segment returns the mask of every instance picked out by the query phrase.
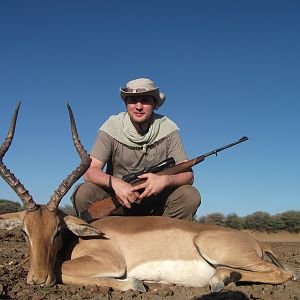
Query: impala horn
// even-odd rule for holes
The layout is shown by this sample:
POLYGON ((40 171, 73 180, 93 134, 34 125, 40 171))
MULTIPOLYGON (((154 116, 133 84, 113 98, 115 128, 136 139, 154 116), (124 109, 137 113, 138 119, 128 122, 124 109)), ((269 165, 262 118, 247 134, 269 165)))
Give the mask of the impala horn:
POLYGON ((74 118, 70 105, 67 102, 67 107, 68 109, 71 126, 72 135, 73 139, 74 145, 81 159, 81 162, 79 166, 60 184, 58 188, 51 197, 47 205, 48 210, 53 211, 57 209, 59 204, 61 200, 64 196, 69 190, 72 186, 86 171, 90 167, 91 159, 87 152, 84 148, 79 139, 74 118))
POLYGON ((2 160, 5 154, 8 150, 10 146, 14 136, 15 129, 18 113, 20 106, 21 102, 19 102, 16 107, 7 136, 3 144, 1 145, 0 150, 0 173, 3 179, 6 181, 19 197, 27 208, 31 210, 35 209, 37 206, 32 197, 29 193, 21 183, 9 169, 3 164, 2 160))

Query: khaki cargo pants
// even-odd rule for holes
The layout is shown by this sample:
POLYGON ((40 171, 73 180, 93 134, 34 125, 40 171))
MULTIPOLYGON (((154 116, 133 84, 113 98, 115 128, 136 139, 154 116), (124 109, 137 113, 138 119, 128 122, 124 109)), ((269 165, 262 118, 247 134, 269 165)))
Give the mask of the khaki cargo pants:
MULTIPOLYGON (((113 215, 124 216, 149 216, 153 215, 158 216, 165 216, 192 221, 193 218, 201 202, 201 198, 197 189, 190 185, 184 185, 174 189, 162 192, 158 195, 143 199, 140 204, 133 203, 130 209, 124 208, 120 206, 113 215)), ((81 212, 87 210, 90 205, 95 202, 110 196, 109 192, 90 182, 86 182, 75 187, 71 200, 78 216, 81 217, 81 212)))

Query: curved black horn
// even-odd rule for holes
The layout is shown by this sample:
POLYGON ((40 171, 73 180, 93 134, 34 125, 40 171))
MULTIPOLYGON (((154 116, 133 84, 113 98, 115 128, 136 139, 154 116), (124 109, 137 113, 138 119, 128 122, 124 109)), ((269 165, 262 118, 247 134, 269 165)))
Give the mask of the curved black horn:
POLYGON ((29 193, 21 183, 9 169, 3 164, 2 160, 5 154, 8 150, 10 146, 14 136, 15 129, 18 113, 20 106, 21 102, 19 102, 16 107, 7 136, 4 142, 0 148, 0 174, 2 177, 10 186, 16 193, 22 201, 29 209, 33 209, 36 205, 36 204, 33 200, 32 196, 29 193))
POLYGON ((81 159, 81 162, 79 166, 60 184, 58 188, 51 197, 47 205, 48 209, 52 211, 58 208, 60 202, 63 197, 77 180, 84 174, 89 167, 91 162, 91 158, 87 153, 80 141, 77 131, 75 121, 70 105, 67 102, 67 107, 68 109, 71 126, 72 135, 73 139, 74 145, 81 159))

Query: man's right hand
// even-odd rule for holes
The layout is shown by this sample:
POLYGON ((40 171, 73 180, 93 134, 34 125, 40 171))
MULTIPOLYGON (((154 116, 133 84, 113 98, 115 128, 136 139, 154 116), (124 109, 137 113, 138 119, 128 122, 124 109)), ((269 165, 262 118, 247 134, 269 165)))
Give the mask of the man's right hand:
POLYGON ((103 170, 105 163, 91 156, 92 160, 90 167, 84 175, 84 180, 92 182, 104 188, 111 188, 114 190, 117 200, 123 207, 130 208, 132 203, 139 199, 139 193, 133 190, 133 186, 119 178, 111 176, 106 174, 103 170), (109 177, 112 179, 110 183, 109 177))
POLYGON ((132 203, 139 199, 140 194, 136 191, 134 191, 134 189, 132 185, 116 177, 111 177, 111 185, 113 190, 114 190, 116 197, 118 201, 123 207, 130 208, 132 203))

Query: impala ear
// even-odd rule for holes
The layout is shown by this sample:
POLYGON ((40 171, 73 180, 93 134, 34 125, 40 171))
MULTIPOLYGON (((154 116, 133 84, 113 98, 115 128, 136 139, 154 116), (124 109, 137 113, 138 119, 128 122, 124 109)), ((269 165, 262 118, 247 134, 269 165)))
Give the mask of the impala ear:
POLYGON ((18 212, 8 213, 0 215, 0 229, 2 229, 9 230, 23 225, 23 221, 26 213, 26 211, 20 211, 22 212, 18 212))
POLYGON ((76 235, 80 237, 94 237, 98 236, 99 237, 103 237, 104 233, 93 227, 92 226, 81 219, 78 218, 70 215, 65 215, 64 220, 66 227, 76 235))

